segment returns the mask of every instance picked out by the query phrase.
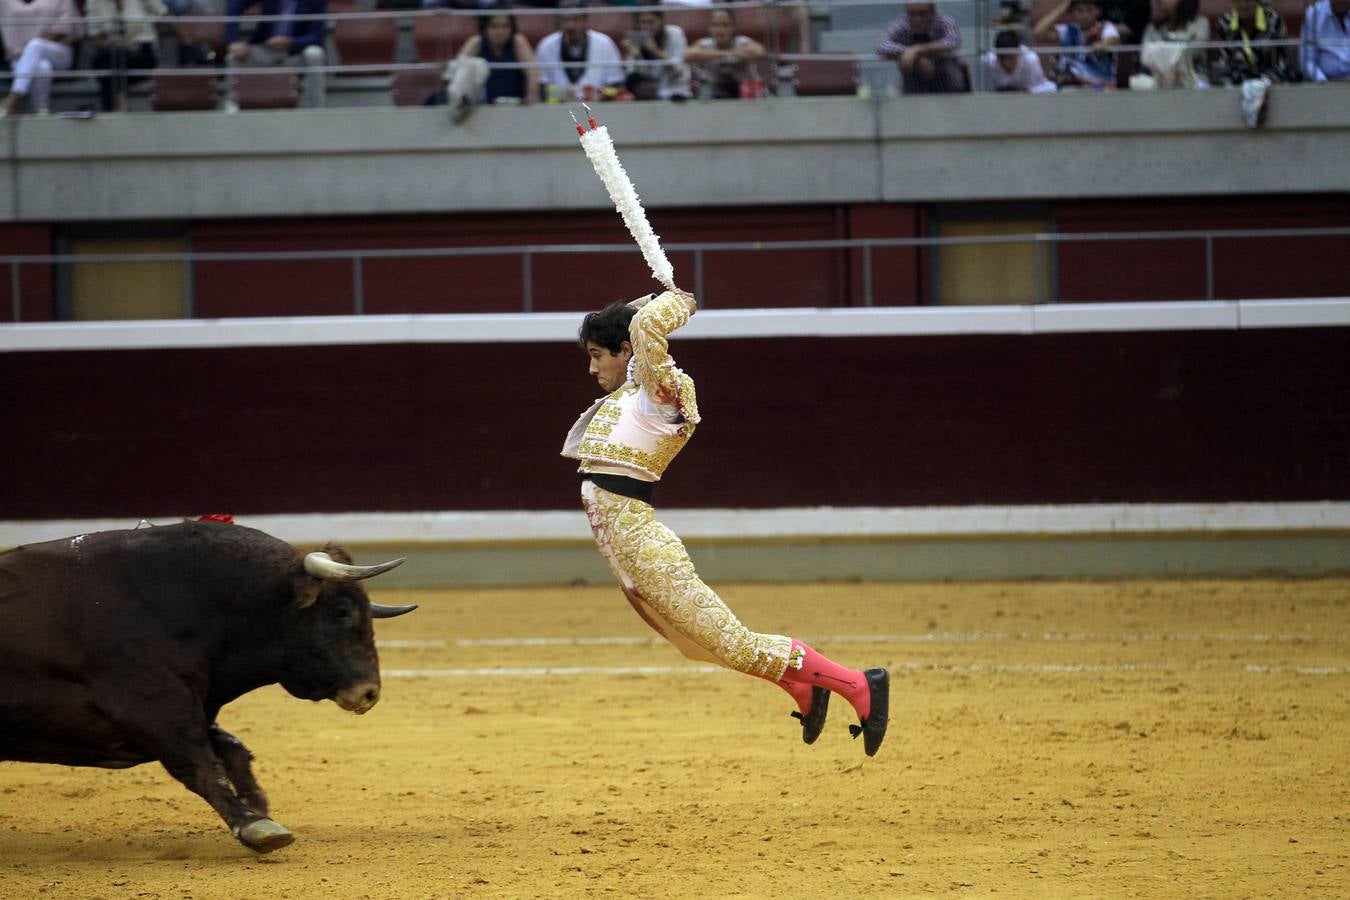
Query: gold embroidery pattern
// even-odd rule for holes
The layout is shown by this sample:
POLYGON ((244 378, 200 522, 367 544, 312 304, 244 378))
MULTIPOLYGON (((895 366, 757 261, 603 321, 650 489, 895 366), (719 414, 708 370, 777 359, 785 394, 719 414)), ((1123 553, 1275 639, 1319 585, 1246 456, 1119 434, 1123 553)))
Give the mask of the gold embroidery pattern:
POLYGON ((688 441, 688 434, 678 434, 660 439, 653 451, 647 452, 630 446, 592 439, 593 430, 588 428, 586 437, 580 445, 579 457, 583 462, 610 463, 632 467, 659 478, 670 463, 688 441))
POLYGON ((787 636, 752 632, 746 628, 713 590, 700 580, 679 538, 654 518, 653 506, 588 485, 583 488, 583 505, 602 556, 631 599, 635 594, 649 614, 654 627, 691 658, 712 661, 739 672, 778 681, 789 664, 793 646, 787 636))
POLYGON ((665 292, 638 311, 630 325, 630 341, 633 347, 634 381, 646 388, 658 401, 666 403, 675 402, 688 422, 696 424, 700 421, 691 379, 677 368, 669 353, 666 336, 689 322, 690 315, 683 299, 670 292, 665 292))

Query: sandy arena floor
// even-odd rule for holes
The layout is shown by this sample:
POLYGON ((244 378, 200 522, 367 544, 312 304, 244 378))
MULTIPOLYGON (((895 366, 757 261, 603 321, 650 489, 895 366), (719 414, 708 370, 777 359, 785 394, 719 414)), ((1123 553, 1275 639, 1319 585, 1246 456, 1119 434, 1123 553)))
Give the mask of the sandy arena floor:
POLYGON ((847 704, 837 701, 822 739, 805 747, 786 695, 761 681, 692 664, 650 635, 613 588, 377 592, 377 600, 424 604, 415 615, 379 624, 386 689, 378 707, 362 719, 267 688, 227 707, 220 721, 250 746, 275 819, 297 832, 296 844, 263 858, 238 845, 209 808, 153 765, 120 772, 0 763, 0 897, 142 898, 489 897, 897 897, 928 894, 1013 897, 1350 897, 1350 580, 1296 581, 720 586, 750 627, 795 634, 844 663, 892 667, 892 727, 880 755, 870 761, 847 735, 847 704))

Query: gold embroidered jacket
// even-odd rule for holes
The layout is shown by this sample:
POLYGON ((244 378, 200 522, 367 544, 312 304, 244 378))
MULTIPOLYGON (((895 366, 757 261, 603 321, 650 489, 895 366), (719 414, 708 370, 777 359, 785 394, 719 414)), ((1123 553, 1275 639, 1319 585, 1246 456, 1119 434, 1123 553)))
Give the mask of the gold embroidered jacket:
POLYGON ((622 474, 648 481, 659 480, 668 465, 688 441, 700 419, 693 380, 676 366, 668 351, 667 336, 685 324, 691 317, 683 298, 666 291, 638 310, 630 325, 630 341, 634 350, 627 381, 618 389, 595 402, 571 427, 561 455, 579 460, 581 472, 622 474))

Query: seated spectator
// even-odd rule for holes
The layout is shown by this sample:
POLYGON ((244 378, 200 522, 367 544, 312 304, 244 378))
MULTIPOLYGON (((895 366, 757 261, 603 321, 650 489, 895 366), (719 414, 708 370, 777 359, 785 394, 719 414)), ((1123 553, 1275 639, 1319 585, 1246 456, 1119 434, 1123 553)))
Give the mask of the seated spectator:
POLYGON ((987 52, 982 60, 985 82, 990 90, 1041 93, 1056 92, 1056 85, 1047 78, 1037 53, 1020 44, 1017 32, 1005 30, 998 33, 994 43, 995 50, 987 52))
POLYGON ((1188 44, 1210 41, 1209 19, 1199 13, 1199 0, 1159 0, 1154 20, 1144 31, 1139 61, 1159 88, 1204 88, 1209 86, 1207 57, 1209 53, 1204 49, 1191 49, 1188 44))
POLYGON ((1103 18, 1115 25, 1121 44, 1137 43, 1151 19, 1153 13, 1151 0, 1103 0, 1103 18))
POLYGON ((1304 78, 1313 82, 1350 79, 1350 44, 1335 45, 1327 42, 1350 40, 1350 0, 1318 0, 1307 8, 1300 36, 1300 60, 1304 78))
MULTIPOLYGON (((323 18, 258 21, 246 41, 241 40, 239 21, 231 21, 226 25, 227 66, 231 68, 242 66, 277 67, 306 67, 312 69, 303 75, 303 106, 319 107, 325 105, 325 77, 323 72, 311 70, 325 65, 326 55, 324 48, 327 24, 323 18)), ((327 0, 227 0, 226 16, 237 17, 257 5, 262 16, 321 16, 327 13, 327 0)), ((227 112, 237 110, 237 104, 232 98, 226 105, 227 112)))
POLYGON ((1288 34, 1284 21, 1273 8, 1255 0, 1233 0, 1233 8, 1217 20, 1217 40, 1241 45, 1226 47, 1221 51, 1225 62, 1228 82, 1235 85, 1251 79, 1265 78, 1272 82, 1285 82, 1294 80, 1294 71, 1289 61, 1289 47, 1253 47, 1253 42, 1287 40, 1288 34))
POLYGON ((1104 19, 1100 0, 1063 0, 1036 24, 1034 31, 1037 41, 1056 44, 1061 48, 1057 69, 1058 85, 1101 89, 1115 86, 1116 77, 1116 58, 1107 48, 1120 43, 1120 33, 1113 23, 1104 19), (1067 12, 1069 22, 1057 22, 1067 12))
POLYGON ((0 0, 0 36, 14 76, 8 95, 0 106, 0 117, 15 113, 19 101, 31 94, 30 107, 41 115, 49 112, 52 87, 51 73, 70 69, 73 62, 73 47, 83 33, 81 16, 71 0, 0 0))
MULTIPOLYGON (((681 26, 665 23, 664 14, 658 10, 644 10, 635 15, 636 29, 628 34, 620 44, 628 73, 646 76, 654 82, 656 96, 661 99, 686 100, 691 96, 689 67, 684 61, 687 46, 687 38, 681 26)), ((633 91, 635 96, 642 99, 638 92, 633 91)), ((644 91, 652 86, 642 85, 644 91)), ((643 79, 636 79, 640 85, 643 79)))
POLYGON ((903 93, 949 93, 968 91, 965 72, 954 54, 960 47, 961 40, 959 28, 953 18, 936 12, 935 3, 914 1, 906 4, 906 15, 892 24, 877 48, 878 56, 898 60, 902 81, 903 93))
POLYGON ((479 34, 470 37, 450 67, 448 97, 452 119, 459 123, 479 102, 494 103, 500 102, 530 104, 538 97, 539 74, 536 68, 491 68, 490 64, 531 64, 536 59, 527 39, 518 31, 515 15, 495 14, 479 17, 479 34))
POLYGON ((563 0, 559 3, 558 30, 541 39, 536 51, 539 68, 539 81, 550 99, 597 99, 607 89, 622 85, 625 78, 617 45, 606 34, 587 28, 587 14, 576 11, 586 5, 585 0, 563 0))
POLYGON ((128 69, 154 69, 158 64, 156 28, 154 24, 142 21, 122 21, 123 17, 136 18, 167 16, 169 11, 161 0, 89 0, 85 11, 89 20, 86 33, 96 47, 91 63, 93 69, 113 69, 115 74, 98 77, 101 110, 127 112, 127 89, 130 79, 125 73, 128 69))
POLYGON ((687 63, 699 69, 702 82, 708 86, 707 96, 713 99, 730 99, 742 97, 742 84, 759 80, 759 65, 766 55, 763 45, 747 36, 736 33, 736 24, 731 9, 715 8, 710 15, 708 27, 710 34, 696 42, 685 51, 684 58, 687 63))

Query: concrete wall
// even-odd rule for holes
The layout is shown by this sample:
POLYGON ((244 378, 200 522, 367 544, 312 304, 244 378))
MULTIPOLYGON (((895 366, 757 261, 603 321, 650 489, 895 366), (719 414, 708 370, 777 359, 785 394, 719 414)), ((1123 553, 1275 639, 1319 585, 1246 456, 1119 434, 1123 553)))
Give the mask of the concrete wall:
MULTIPOLYGON (((1030 96, 993 94, 889 99, 813 98, 764 102, 606 105, 600 110, 646 203, 653 207, 1137 196, 1141 197, 1350 191, 1350 168, 1341 163, 1350 130, 1350 85, 1276 87, 1267 123, 1255 132, 1243 126, 1236 90, 1030 96)), ((564 106, 482 109, 457 129, 449 126, 444 109, 344 109, 94 117, 91 121, 16 116, 0 122, 0 221, 21 222, 607 208, 610 202, 579 149, 564 106)))

